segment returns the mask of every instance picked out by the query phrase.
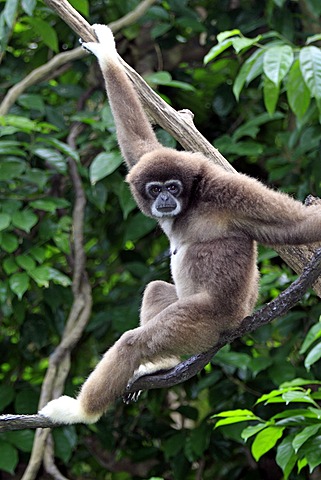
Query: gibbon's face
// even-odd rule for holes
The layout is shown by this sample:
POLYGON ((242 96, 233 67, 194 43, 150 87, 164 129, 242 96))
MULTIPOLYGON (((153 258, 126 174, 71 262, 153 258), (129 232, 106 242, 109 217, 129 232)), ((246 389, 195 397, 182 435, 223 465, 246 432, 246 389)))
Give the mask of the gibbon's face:
POLYGON ((150 204, 150 211, 152 216, 156 218, 173 217, 179 214, 182 209, 182 198, 183 186, 181 181, 177 179, 171 179, 163 182, 161 181, 151 181, 146 183, 145 188, 145 192, 150 204))

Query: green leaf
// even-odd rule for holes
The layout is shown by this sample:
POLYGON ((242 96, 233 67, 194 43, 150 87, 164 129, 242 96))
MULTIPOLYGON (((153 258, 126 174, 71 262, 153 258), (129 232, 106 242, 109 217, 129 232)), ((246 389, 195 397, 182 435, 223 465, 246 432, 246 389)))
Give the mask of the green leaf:
POLYGON ((77 437, 76 430, 74 426, 69 426, 67 427, 63 427, 59 429, 55 429, 53 432, 53 436, 55 441, 55 453, 63 462, 67 464, 71 457, 74 448, 77 443, 77 437))
POLYGON ((233 40, 231 39, 226 39, 211 48, 204 58, 204 63, 205 65, 216 58, 219 55, 227 49, 233 44, 233 40))
POLYGON ((3 11, 3 15, 6 23, 8 27, 12 28, 14 24, 18 8, 18 0, 6 0, 3 11))
POLYGON ((9 214, 5 213, 0 213, 0 231, 3 230, 5 230, 10 224, 11 220, 11 216, 9 214))
POLYGON ((0 453, 1 451, 0 460, 0 470, 6 471, 7 472, 14 475, 14 471, 18 463, 18 454, 16 449, 11 445, 1 440, 0 441, 0 453))
POLYGON ((31 256, 27 255, 20 255, 16 257, 16 263, 22 268, 27 271, 32 269, 35 268, 36 264, 34 260, 31 256))
POLYGON ((304 47, 301 49, 299 58, 301 71, 305 82, 310 90, 311 96, 320 99, 321 97, 321 53, 320 49, 314 46, 310 46, 308 47, 304 47))
POLYGON ((89 16, 89 1, 87 0, 69 0, 69 2, 78 12, 87 17, 89 16))
POLYGON ((134 242, 142 238, 149 233, 155 228, 156 224, 155 220, 145 216, 140 212, 132 216, 129 220, 126 226, 123 243, 125 243, 129 240, 134 242))
POLYGON ((24 293, 28 290, 29 284, 29 276, 25 273, 14 273, 9 279, 9 284, 12 291, 16 294, 19 299, 20 300, 21 300, 24 293))
POLYGON ((288 391, 283 394, 282 397, 284 400, 286 404, 296 402, 310 403, 315 405, 317 407, 317 403, 313 400, 309 394, 303 391, 288 391))
POLYGON ((66 162, 64 158, 61 154, 61 153, 55 150, 41 146, 42 147, 37 147, 33 149, 33 151, 35 155, 51 164, 58 172, 62 174, 66 174, 67 170, 67 167, 66 162))
POLYGON ((308 108, 310 103, 310 92, 305 83, 302 75, 300 67, 299 60, 296 60, 293 64, 290 70, 287 80, 287 96, 289 104, 294 114, 301 120, 308 108))
POLYGON ((13 234, 6 232, 0 232, 0 245, 2 249, 9 253, 12 253, 17 249, 19 245, 18 238, 13 234))
POLYGON ((30 430, 25 430, 21 431, 16 431, 6 432, 5 437, 9 442, 11 444, 18 448, 20 450, 24 452, 31 452, 33 446, 34 436, 34 432, 30 430))
POLYGON ((241 35, 241 31, 238 29, 232 29, 234 30, 226 31, 222 32, 217 35, 217 39, 218 43, 222 43, 225 40, 230 37, 233 37, 237 35, 241 35))
POLYGON ((41 95, 33 94, 24 94, 19 97, 18 101, 19 105, 20 105, 26 108, 26 109, 37 110, 43 113, 45 112, 45 104, 41 95))
POLYGON ((251 450, 254 458, 257 462, 261 457, 261 456, 268 452, 268 451, 274 447, 278 440, 282 437, 283 433, 285 427, 270 426, 263 430, 259 432, 253 442, 251 450))
POLYGON ((273 82, 266 76, 264 78, 263 90, 264 98, 264 102, 266 109, 271 116, 275 111, 279 96, 279 86, 277 85, 273 82))
POLYGON ((89 172, 90 180, 93 185, 98 181, 106 177, 115 171, 122 163, 122 159, 121 155, 117 152, 108 153, 106 152, 102 152, 95 157, 90 166, 89 172))
POLYGON ((32 208, 49 212, 54 213, 57 209, 62 207, 56 203, 58 202, 50 199, 40 199, 30 202, 29 204, 32 208))
POLYGON ((49 271, 50 275, 49 278, 54 281, 54 283, 61 285, 65 287, 69 286, 72 284, 72 280, 66 275, 59 271, 53 268, 50 268, 49 271))
POLYGON ((2 264, 4 270, 7 275, 10 275, 14 273, 19 269, 17 264, 16 263, 14 258, 12 257, 9 257, 5 258, 2 264))
POLYGON ((47 288, 49 286, 50 274, 50 270, 49 266, 41 265, 28 272, 29 274, 37 284, 38 286, 47 288))
POLYGON ((314 42, 319 42, 321 39, 321 34, 319 34, 321 33, 317 34, 307 37, 306 42, 307 46, 308 45, 314 42))
POLYGON ((58 42, 58 38, 56 32, 49 23, 45 21, 38 17, 25 17, 24 20, 30 24, 34 30, 41 38, 45 45, 46 45, 56 53, 59 51, 58 42))
POLYGON ((288 72, 293 62, 294 56, 293 51, 291 47, 287 45, 283 45, 281 46, 276 46, 268 48, 264 55, 263 64, 263 69, 265 74, 269 79, 272 82, 278 87, 285 76, 288 72))
POLYGON ((37 0, 22 0, 21 5, 24 11, 30 16, 32 16, 33 13, 37 2, 37 0))
POLYGON ((319 360, 320 360, 321 356, 321 342, 320 342, 313 348, 311 350, 305 359, 304 364, 307 370, 310 370, 311 366, 319 360))
POLYGON ((277 446, 276 462, 282 470, 284 474, 284 480, 287 480, 294 467, 297 460, 297 457, 293 448, 292 443, 294 435, 290 435, 285 437, 281 443, 277 446))
POLYGON ((0 411, 3 411, 6 406, 7 406, 13 401, 15 392, 14 393, 14 389, 11 385, 7 385, 3 384, 4 385, 0 385, 0 411))
POLYGON ((321 337, 321 322, 318 322, 311 327, 308 332, 301 347, 299 352, 300 354, 304 354, 315 341, 321 337))
POLYGON ((31 211, 26 209, 24 210, 15 212, 12 216, 12 221, 13 225, 22 230, 28 233, 29 233, 33 226, 38 222, 38 217, 31 211))
POLYGON ((307 460, 308 464, 310 468, 310 472, 311 474, 315 467, 321 464, 320 446, 321 442, 321 435, 311 438, 304 443, 300 450, 300 456, 305 456, 307 460))
MULTIPOLYGON (((73 159, 77 162, 79 161, 79 155, 77 151, 76 151, 71 147, 67 144, 53 137, 49 138, 49 137, 45 139, 46 144, 48 144, 52 145, 58 149, 59 151, 67 156, 71 157, 73 159)), ((42 143, 44 140, 42 137, 41 139, 42 143)))
POLYGON ((298 451, 301 447, 309 438, 313 436, 320 430, 321 426, 321 425, 310 425, 312 426, 305 427, 301 432, 297 434, 293 440, 292 444, 296 454, 298 451))
POLYGON ((241 437, 246 441, 252 436, 257 434, 259 432, 267 427, 267 424, 265 423, 260 423, 258 424, 253 426, 249 426, 244 429, 241 434, 241 437))
POLYGON ((22 175, 26 168, 26 164, 24 162, 17 159, 17 160, 8 161, 2 160, 1 159, 0 166, 0 180, 4 180, 4 181, 19 177, 22 175))
POLYGON ((240 70, 234 82, 233 89, 233 93, 238 101, 240 93, 241 92, 245 84, 247 85, 254 79, 262 73, 263 69, 263 58, 264 50, 257 50, 245 61, 240 70))
POLYGON ((262 37, 262 35, 259 35, 254 38, 241 37, 237 37, 233 38, 233 47, 237 53, 239 53, 243 50, 248 48, 256 44, 262 37))

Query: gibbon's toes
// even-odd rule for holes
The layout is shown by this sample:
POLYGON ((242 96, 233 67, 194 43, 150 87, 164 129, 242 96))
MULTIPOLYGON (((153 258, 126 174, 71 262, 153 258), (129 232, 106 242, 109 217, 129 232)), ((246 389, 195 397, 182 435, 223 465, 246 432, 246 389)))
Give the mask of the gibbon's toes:
POLYGON ((142 393, 142 390, 141 390, 131 393, 124 394, 122 397, 124 403, 128 405, 129 404, 133 402, 137 402, 139 398, 141 393, 142 393))
POLYGON ((100 44, 96 42, 83 42, 83 40, 79 39, 79 41, 81 45, 82 48, 88 52, 93 54, 97 57, 99 54, 102 48, 100 44))
POLYGON ((83 409, 79 401, 79 400, 72 398, 68 396, 62 396, 57 399, 51 401, 37 413, 40 415, 42 415, 57 423, 67 424, 82 423, 91 424, 89 423, 94 423, 100 418, 101 414, 87 414, 83 409))

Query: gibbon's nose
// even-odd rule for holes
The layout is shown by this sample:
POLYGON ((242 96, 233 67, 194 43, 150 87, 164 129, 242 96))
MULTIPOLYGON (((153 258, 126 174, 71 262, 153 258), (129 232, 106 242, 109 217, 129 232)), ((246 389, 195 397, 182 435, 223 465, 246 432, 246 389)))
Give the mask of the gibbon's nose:
POLYGON ((161 200, 165 201, 169 199, 169 194, 166 192, 162 192, 160 195, 161 200))

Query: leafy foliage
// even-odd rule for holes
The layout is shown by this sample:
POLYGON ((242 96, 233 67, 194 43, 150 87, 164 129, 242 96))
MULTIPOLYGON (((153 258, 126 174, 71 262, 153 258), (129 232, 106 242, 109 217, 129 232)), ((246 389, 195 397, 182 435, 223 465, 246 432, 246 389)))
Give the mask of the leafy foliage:
MULTIPOLYGON (((35 413, 50 354, 61 338, 73 300, 74 247, 73 242, 75 193, 70 172, 71 159, 76 162, 86 196, 84 239, 87 271, 94 296, 91 320, 73 352, 71 370, 65 386, 66 393, 74 394, 102 354, 123 332, 137 325, 140 297, 146 283, 156 278, 169 279, 167 243, 152 221, 138 213, 124 181, 125 170, 121 162, 112 118, 94 59, 88 57, 58 68, 24 90, 0 121, 0 412, 35 413), (80 125, 75 144, 71 146, 68 136, 74 124, 80 125)), ((303 479, 320 468, 320 325, 321 305, 311 291, 300 305, 284 317, 221 350, 199 376, 169 391, 145 392, 137 404, 126 406, 119 402, 97 425, 60 428, 53 432, 57 467, 70 478, 124 479, 128 478, 219 479, 248 480, 265 478, 268 470, 276 478, 303 479)), ((137 23, 124 28, 119 36, 121 53, 176 109, 189 108, 195 113, 196 126, 238 168, 302 199, 309 193, 321 195, 320 142, 321 83, 320 48, 320 6, 318 1, 221 2, 217 1, 170 0, 157 2, 137 23)), ((4 99, 7 91, 58 53, 79 46, 73 32, 39 0, 8 0, 0 4, 0 96, 4 99)), ((35 433, 27 431, 0 434, 0 470, 20 476, 29 458, 35 433)), ((272 250, 260 248, 261 304, 275 297, 295 277, 272 250)), ((109 2, 74 0, 70 3, 92 23, 114 21, 132 10, 139 1, 109 2)), ((164 144, 175 146, 173 139, 160 129, 157 133, 164 144)))

